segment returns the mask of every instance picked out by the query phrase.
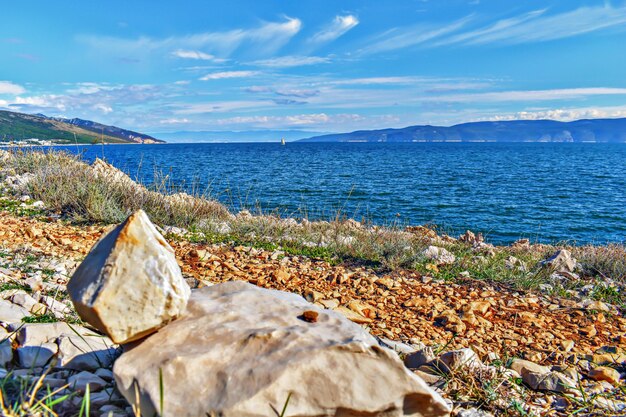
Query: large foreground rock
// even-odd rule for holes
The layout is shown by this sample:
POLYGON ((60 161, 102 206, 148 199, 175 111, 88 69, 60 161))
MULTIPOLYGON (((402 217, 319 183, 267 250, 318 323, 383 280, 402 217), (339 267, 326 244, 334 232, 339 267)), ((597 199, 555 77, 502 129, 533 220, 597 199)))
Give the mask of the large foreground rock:
POLYGON ((247 417, 278 415, 290 396, 286 416, 447 416, 450 412, 441 397, 435 393, 417 376, 406 369, 395 353, 379 346, 375 339, 361 328, 335 312, 319 309, 297 295, 273 290, 262 289, 243 282, 230 282, 196 290, 192 295, 185 314, 123 354, 115 363, 114 372, 118 388, 133 403, 136 391, 140 393, 142 415, 160 415, 184 417, 211 415, 247 417), (160 409, 160 372, 162 373, 164 410, 160 409))
POLYGON ((191 291, 184 280, 174 255, 174 251, 159 233, 143 211, 139 210, 100 240, 96 244, 72 277, 67 287, 77 311, 84 320, 104 332, 116 343, 126 343, 140 338, 151 333, 183 312, 191 291))

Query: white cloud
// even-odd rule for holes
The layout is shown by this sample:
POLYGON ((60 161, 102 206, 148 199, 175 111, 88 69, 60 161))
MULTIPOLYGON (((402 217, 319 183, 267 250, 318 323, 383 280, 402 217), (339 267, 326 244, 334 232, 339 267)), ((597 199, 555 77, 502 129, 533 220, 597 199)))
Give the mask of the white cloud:
POLYGON ((91 107, 93 108, 93 109, 101 112, 105 114, 111 113, 113 110, 113 108, 112 107, 101 103, 98 103, 91 107))
POLYGON ((264 67, 281 68, 322 64, 331 63, 330 59, 325 57, 311 56, 284 56, 280 57, 254 61, 250 64, 264 67))
POLYGON ((626 117, 626 106, 616 107, 604 107, 582 108, 560 109, 551 109, 528 111, 522 111, 514 113, 490 116, 480 120, 498 121, 511 120, 544 120, 546 119, 564 121, 570 121, 584 119, 613 118, 622 118, 626 117))
POLYGON ((72 88, 68 89, 66 92, 70 94, 91 94, 106 90, 114 90, 121 87, 120 85, 115 85, 98 83, 90 82, 82 82, 78 83, 72 84, 72 88))
POLYGON ((102 85, 95 83, 71 84, 70 88, 63 93, 55 94, 45 94, 29 96, 21 95, 8 102, 8 106, 14 110, 32 113, 42 112, 51 115, 57 115, 61 112, 65 114, 89 114, 89 111, 96 111, 105 115, 113 113, 114 108, 116 115, 126 107, 131 106, 146 106, 158 101, 164 97, 166 87, 158 87, 150 85, 102 85))
POLYGON ((333 41, 341 36, 359 24, 359 20, 353 15, 347 15, 343 16, 336 16, 332 22, 314 35, 309 40, 309 42, 317 44, 333 41))
POLYGON ((204 52, 193 50, 187 50, 179 49, 172 52, 172 55, 179 58, 185 59, 202 60, 206 60, 213 61, 217 58, 213 55, 204 52))
POLYGON ((247 71, 243 70, 241 71, 224 71, 220 72, 210 73, 200 78, 200 80, 204 81, 213 80, 223 79, 240 78, 245 78, 254 76, 260 73, 257 71, 247 71))
POLYGON ((171 118, 167 119, 164 119, 159 121, 160 124, 168 125, 175 124, 186 124, 191 122, 189 119, 185 118, 171 118))
POLYGON ((23 94, 26 90, 21 86, 8 81, 0 81, 0 94, 9 94, 16 95, 23 94))

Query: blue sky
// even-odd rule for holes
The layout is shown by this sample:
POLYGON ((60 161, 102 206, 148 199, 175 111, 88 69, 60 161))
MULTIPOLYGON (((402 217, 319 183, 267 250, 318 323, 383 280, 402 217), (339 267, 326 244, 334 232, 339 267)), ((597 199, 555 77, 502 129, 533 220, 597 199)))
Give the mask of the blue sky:
POLYGON ((162 2, 110 0, 106 2, 11 2, 3 5, 0 29, 0 108, 45 115, 86 118, 150 133, 190 130, 297 129, 317 131, 343 131, 424 124, 448 125, 467 121, 550 118, 562 120, 595 117, 626 117, 626 1, 443 0, 385 1, 194 1, 162 2))

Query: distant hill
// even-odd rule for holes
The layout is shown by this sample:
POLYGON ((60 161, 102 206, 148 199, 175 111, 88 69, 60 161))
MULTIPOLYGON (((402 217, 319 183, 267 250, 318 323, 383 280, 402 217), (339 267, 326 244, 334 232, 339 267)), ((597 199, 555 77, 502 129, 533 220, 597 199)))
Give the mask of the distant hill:
POLYGON ((170 142, 195 142, 199 143, 204 142, 279 142, 282 137, 287 141, 292 141, 317 135, 329 134, 325 132, 318 132, 295 130, 253 130, 249 131, 184 131, 172 132, 154 133, 154 135, 170 142))
POLYGON ((17 141, 36 139, 51 141, 55 143, 75 143, 75 139, 80 143, 99 143, 103 141, 107 143, 160 143, 165 142, 151 136, 113 126, 104 125, 96 122, 74 118, 69 119, 49 117, 40 114, 36 115, 26 114, 7 111, 0 111, 0 142, 17 141))
POLYGON ((349 133, 315 136, 300 140, 304 142, 455 142, 480 142, 484 141, 495 142, 601 142, 626 143, 626 118, 620 119, 593 119, 564 122, 549 120, 531 120, 488 122, 476 122, 460 124, 448 127, 424 125, 393 129, 371 130, 357 131, 349 133))

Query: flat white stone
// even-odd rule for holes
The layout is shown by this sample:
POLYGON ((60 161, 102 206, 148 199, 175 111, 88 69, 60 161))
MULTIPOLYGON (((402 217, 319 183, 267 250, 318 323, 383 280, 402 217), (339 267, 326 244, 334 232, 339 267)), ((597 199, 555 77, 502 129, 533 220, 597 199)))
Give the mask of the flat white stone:
POLYGON ((291 394, 286 415, 301 416, 448 416, 450 411, 444 400, 416 375, 408 370, 394 352, 379 345, 374 337, 338 313, 316 307, 295 294, 264 289, 242 282, 233 281, 196 290, 191 297, 185 314, 127 351, 115 362, 114 373, 118 389, 132 403, 138 387, 142 415, 153 415, 159 408, 161 395, 159 372, 163 377, 164 408, 162 415, 184 417, 211 415, 247 417, 275 415, 275 410, 281 410, 291 394), (315 323, 302 320, 302 313, 312 309, 319 314, 315 323))

